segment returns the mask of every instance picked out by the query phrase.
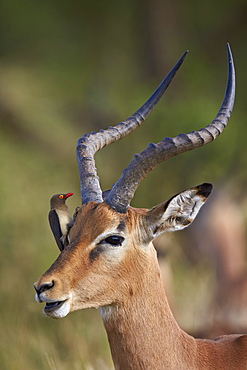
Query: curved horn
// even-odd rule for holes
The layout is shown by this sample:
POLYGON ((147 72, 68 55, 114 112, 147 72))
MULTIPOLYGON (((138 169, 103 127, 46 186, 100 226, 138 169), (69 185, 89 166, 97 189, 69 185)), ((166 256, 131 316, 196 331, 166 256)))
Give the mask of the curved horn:
POLYGON ((124 121, 118 124, 114 127, 110 127, 106 130, 101 130, 97 133, 93 132, 84 135, 79 139, 76 151, 77 153, 78 169, 79 173, 82 204, 86 203, 89 201, 95 201, 99 203, 103 202, 102 194, 95 164, 94 156, 97 151, 110 144, 124 137, 137 128, 145 119, 159 101, 168 87, 185 58, 187 51, 186 51, 172 69, 152 95, 135 113, 124 121))
POLYGON ((144 177, 158 164, 178 154, 194 149, 210 142, 220 135, 220 134, 226 126, 231 114, 233 108, 235 95, 235 73, 233 59, 229 44, 227 44, 228 64, 228 77, 225 95, 220 109, 212 123, 198 131, 193 131, 188 134, 180 134, 174 138, 165 138, 157 144, 150 143, 147 148, 139 154, 135 154, 134 158, 123 172, 121 177, 113 187, 106 199, 106 202, 113 208, 119 212, 125 213, 134 194, 138 186, 144 177))

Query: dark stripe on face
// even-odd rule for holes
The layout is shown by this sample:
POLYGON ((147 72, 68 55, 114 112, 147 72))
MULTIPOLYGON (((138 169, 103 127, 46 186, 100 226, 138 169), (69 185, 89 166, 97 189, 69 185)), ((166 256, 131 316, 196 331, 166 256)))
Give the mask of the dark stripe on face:
POLYGON ((103 247, 99 245, 98 245, 92 250, 91 251, 89 255, 89 258, 92 263, 99 255, 100 255, 103 250, 103 247))

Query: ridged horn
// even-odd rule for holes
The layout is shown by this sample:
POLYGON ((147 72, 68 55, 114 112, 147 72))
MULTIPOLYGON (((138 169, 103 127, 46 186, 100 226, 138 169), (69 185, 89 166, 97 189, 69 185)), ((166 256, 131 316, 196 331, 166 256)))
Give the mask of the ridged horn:
POLYGON ((139 154, 135 154, 134 158, 122 173, 122 175, 112 188, 106 199, 106 201, 112 208, 121 213, 125 213, 130 203, 139 184, 156 165, 170 158, 179 154, 199 147, 212 141, 220 135, 226 126, 230 117, 233 108, 235 95, 235 73, 233 59, 229 44, 227 44, 228 66, 228 76, 224 98, 218 113, 212 123, 205 127, 197 131, 193 131, 188 134, 180 134, 173 138, 167 137, 157 144, 150 143, 146 149, 139 154))
MULTIPOLYGON (((80 189, 82 201, 82 204, 86 203, 90 201, 95 201, 99 203, 103 201, 102 193, 99 180, 96 169, 94 157, 95 153, 104 147, 124 137, 137 128, 145 119, 159 101, 168 87, 180 66, 185 58, 187 51, 186 51, 171 70, 159 86, 147 101, 131 116, 124 121, 119 123, 114 127, 110 127, 106 130, 101 130, 98 132, 93 132, 84 135, 78 140, 77 149, 76 148, 80 183, 80 189)), ((117 203, 113 200, 114 205, 117 203)), ((123 204, 127 204, 125 200, 123 204)))

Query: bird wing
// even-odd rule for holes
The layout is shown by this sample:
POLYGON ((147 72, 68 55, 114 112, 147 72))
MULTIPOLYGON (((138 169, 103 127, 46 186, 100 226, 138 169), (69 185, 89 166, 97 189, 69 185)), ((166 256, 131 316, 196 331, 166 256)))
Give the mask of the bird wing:
POLYGON ((59 249, 60 249, 61 252, 64 248, 64 245, 62 241, 61 242, 62 233, 59 220, 57 213, 53 208, 49 213, 48 216, 48 218, 51 230, 53 234, 59 249))

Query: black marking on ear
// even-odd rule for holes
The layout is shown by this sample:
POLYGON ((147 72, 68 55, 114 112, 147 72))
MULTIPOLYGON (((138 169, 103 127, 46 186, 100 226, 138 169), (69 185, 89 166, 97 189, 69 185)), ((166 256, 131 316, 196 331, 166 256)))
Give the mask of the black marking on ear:
POLYGON ((124 232, 126 228, 126 225, 124 221, 122 220, 121 220, 117 228, 117 229, 120 233, 121 231, 124 232))
POLYGON ((103 251, 103 247, 101 245, 97 245, 94 249, 92 249, 89 255, 90 262, 92 262, 97 258, 98 258, 102 251, 103 251))
POLYGON ((202 197, 207 198, 210 194, 212 190, 213 187, 212 184, 208 183, 204 183, 200 185, 196 188, 198 188, 197 193, 200 196, 204 196, 202 197))

